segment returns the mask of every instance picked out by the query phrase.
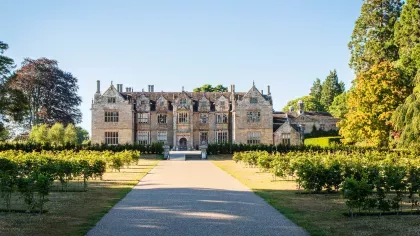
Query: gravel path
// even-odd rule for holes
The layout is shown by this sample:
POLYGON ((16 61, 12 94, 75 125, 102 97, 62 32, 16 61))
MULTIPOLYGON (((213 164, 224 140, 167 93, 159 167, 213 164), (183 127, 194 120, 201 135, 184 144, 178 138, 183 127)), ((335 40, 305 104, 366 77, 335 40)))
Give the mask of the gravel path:
POLYGON ((185 236, 196 235, 248 235, 252 236, 269 235, 308 235, 305 231, 286 218, 241 183, 217 167, 209 161, 162 161, 135 186, 132 191, 108 212, 87 235, 181 235, 185 236))

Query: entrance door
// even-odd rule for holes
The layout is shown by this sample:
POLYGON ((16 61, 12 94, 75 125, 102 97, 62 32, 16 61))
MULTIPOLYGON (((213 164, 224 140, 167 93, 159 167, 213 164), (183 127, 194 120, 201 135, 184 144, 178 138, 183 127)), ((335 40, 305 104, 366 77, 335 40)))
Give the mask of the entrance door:
POLYGON ((181 138, 179 141, 179 150, 187 150, 187 139, 185 138, 181 138))

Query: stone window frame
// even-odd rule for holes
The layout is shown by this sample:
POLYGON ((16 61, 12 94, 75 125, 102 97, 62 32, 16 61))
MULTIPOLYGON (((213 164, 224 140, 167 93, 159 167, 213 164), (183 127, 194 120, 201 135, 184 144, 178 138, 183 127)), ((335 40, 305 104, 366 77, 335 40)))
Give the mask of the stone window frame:
POLYGON ((139 114, 138 112, 137 122, 140 124, 148 124, 150 119, 149 120, 150 116, 149 113, 145 112, 140 112, 139 114))
POLYGON ((112 131, 106 131, 104 134, 104 143, 107 145, 118 145, 119 141, 119 137, 118 132, 112 131))
POLYGON ((151 141, 150 131, 138 131, 137 134, 137 140, 138 144, 143 145, 150 145, 151 141))
POLYGON ((258 98, 256 97, 250 97, 250 103, 253 104, 257 104, 258 102, 258 98))
POLYGON ((207 145, 208 143, 208 131, 200 131, 199 134, 199 144, 202 145, 207 145))
POLYGON ((168 118, 167 119, 167 114, 165 113, 159 113, 157 116, 158 124, 167 124, 168 118))
POLYGON ((291 134, 289 133, 282 133, 281 136, 281 143, 284 145, 289 146, 291 143, 291 134))
POLYGON ((119 112, 117 111, 105 111, 104 114, 104 122, 115 122, 113 123, 119 122, 119 112))
POLYGON ((167 131, 158 131, 157 134, 157 141, 160 143, 165 144, 167 141, 167 131))
POLYGON ((253 132, 248 132, 247 135, 247 144, 252 145, 257 145, 261 143, 261 132, 259 131, 251 131, 253 132))
POLYGON ((247 111, 247 122, 250 123, 259 123, 261 120, 261 111, 247 111))
POLYGON ((325 124, 320 124, 320 128, 318 129, 325 131, 325 124))
POLYGON ((220 143, 218 144, 224 143, 228 143, 228 131, 226 130, 218 130, 220 131, 216 131, 215 136, 215 143, 220 143))
POLYGON ((200 123, 203 124, 207 124, 209 120, 209 115, 206 113, 200 113, 199 115, 200 123))
POLYGON ((228 124, 228 114, 224 113, 217 113, 216 116, 216 123, 219 124, 228 124))
POLYGON ((179 104, 182 105, 186 105, 187 103, 187 99, 183 98, 179 100, 179 104))
POLYGON ((164 107, 165 106, 165 102, 163 101, 160 102, 160 107, 164 107))
POLYGON ((189 122, 189 117, 188 112, 179 112, 178 115, 177 120, 179 125, 180 124, 188 124, 189 122))

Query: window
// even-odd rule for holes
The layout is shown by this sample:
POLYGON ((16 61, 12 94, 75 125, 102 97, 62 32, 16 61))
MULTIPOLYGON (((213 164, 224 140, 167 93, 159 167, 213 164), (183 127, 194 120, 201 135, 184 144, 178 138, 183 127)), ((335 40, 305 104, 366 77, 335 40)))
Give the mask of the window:
POLYGON ((281 136, 282 140, 282 144, 285 145, 290 145, 290 133, 283 133, 281 136))
POLYGON ((142 145, 146 145, 150 144, 150 132, 148 131, 138 131, 137 137, 138 141, 138 143, 142 145))
POLYGON ((166 124, 167 122, 167 114, 158 114, 157 119, 158 117, 158 124, 166 124))
POLYGON ((116 103, 116 97, 108 97, 108 103, 116 103))
POLYGON ((118 132, 105 132, 105 144, 110 145, 118 145, 118 132))
POLYGON ((188 114, 186 113, 179 113, 178 116, 178 123, 188 123, 188 114))
POLYGON ((228 122, 228 115, 226 114, 217 114, 216 117, 216 123, 219 124, 227 124, 228 122))
POLYGON ((146 105, 147 103, 147 101, 145 100, 143 100, 139 103, 142 105, 146 105))
POLYGON ((260 122, 260 117, 261 113, 258 111, 253 111, 251 112, 247 112, 247 121, 250 123, 255 123, 260 122))
POLYGON ((200 109, 205 109, 207 106, 207 101, 201 101, 200 104, 200 109))
POLYGON ((160 107, 164 107, 165 106, 165 102, 163 101, 160 102, 160 107))
POLYGON ((105 114, 105 122, 118 122, 119 114, 118 112, 114 111, 106 111, 105 114))
POLYGON ((200 132, 200 145, 206 145, 208 142, 208 132, 200 132))
POLYGON ((200 114, 200 123, 204 124, 208 123, 208 114, 200 114))
POLYGON ((223 107, 225 106, 225 101, 220 101, 220 106, 223 107))
POLYGON ((258 103, 258 99, 254 97, 251 97, 250 99, 250 103, 253 104, 254 104, 258 103))
POLYGON ((248 136, 247 143, 253 145, 260 144, 260 136, 261 138, 260 132, 248 132, 248 136))
POLYGON ((227 143, 228 141, 228 131, 216 131, 216 143, 227 143))
POLYGON ((185 105, 187 103, 186 99, 181 99, 180 102, 181 105, 185 105))
POLYGON ((325 124, 320 124, 320 130, 325 130, 325 124))
POLYGON ((149 123, 149 114, 147 113, 138 113, 138 123, 142 124, 146 124, 149 123))
POLYGON ((157 141, 160 143, 165 144, 167 140, 167 131, 158 131, 157 134, 157 141))

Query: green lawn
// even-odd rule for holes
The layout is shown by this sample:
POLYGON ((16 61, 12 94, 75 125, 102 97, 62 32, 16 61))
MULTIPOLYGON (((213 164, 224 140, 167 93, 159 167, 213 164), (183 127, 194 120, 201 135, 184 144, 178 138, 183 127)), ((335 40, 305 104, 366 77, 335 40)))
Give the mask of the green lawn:
MULTIPOLYGON (((88 184, 88 191, 84 192, 53 192, 48 196, 50 201, 46 203, 46 209, 48 212, 42 215, 22 213, 0 213, 0 235, 85 235, 101 218, 106 213, 122 198, 131 190, 133 186, 151 170, 158 162, 159 157, 153 155, 143 156, 138 165, 133 165, 128 168, 123 168, 120 172, 112 171, 107 171, 104 175, 102 180, 90 180, 88 184)), ((19 195, 15 195, 14 200, 13 209, 25 207, 20 205, 22 201, 18 199, 19 195)), ((82 184, 74 181, 68 189, 80 189, 82 184)))
POLYGON ((209 156, 214 164, 231 175, 250 188, 258 195, 290 219, 307 230, 312 235, 338 235, 342 236, 349 235, 420 235, 420 216, 393 216, 371 217, 361 217, 351 218, 343 215, 347 209, 340 194, 297 194, 296 185, 295 181, 285 179, 274 181, 270 173, 262 173, 256 168, 248 168, 241 164, 231 160, 231 155, 209 156))

